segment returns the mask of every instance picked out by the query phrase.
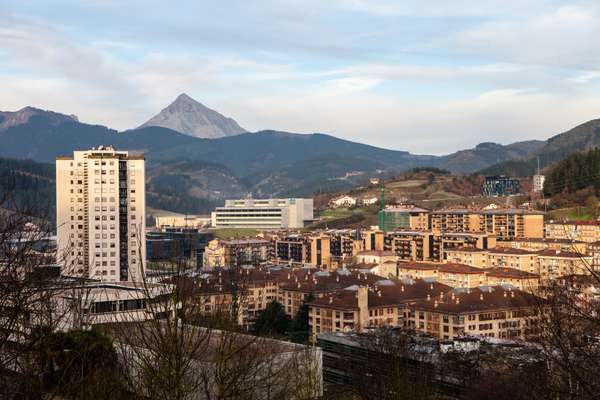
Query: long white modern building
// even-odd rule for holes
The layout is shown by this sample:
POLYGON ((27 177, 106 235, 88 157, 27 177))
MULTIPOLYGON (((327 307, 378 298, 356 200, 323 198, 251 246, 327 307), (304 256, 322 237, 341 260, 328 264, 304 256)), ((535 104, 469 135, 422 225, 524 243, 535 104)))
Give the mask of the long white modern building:
POLYGON ((63 274, 98 279, 105 281, 141 281, 141 271, 146 259, 145 239, 145 164, 143 156, 129 155, 127 151, 117 151, 108 145, 89 150, 75 151, 73 156, 58 157, 56 161, 57 244, 59 261, 63 266, 63 274))
POLYGON ((307 222, 313 220, 313 199, 299 198, 290 198, 288 199, 250 199, 226 200, 225 205, 217 208, 211 213, 212 226, 216 228, 246 228, 269 229, 294 228, 303 228, 307 222))

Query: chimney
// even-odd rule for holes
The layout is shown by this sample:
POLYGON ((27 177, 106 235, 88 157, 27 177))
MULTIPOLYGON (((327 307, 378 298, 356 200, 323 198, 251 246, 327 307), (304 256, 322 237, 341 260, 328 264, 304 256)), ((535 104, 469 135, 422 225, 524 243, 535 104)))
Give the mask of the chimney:
POLYGON ((366 286, 362 286, 357 289, 357 294, 359 313, 359 330, 361 330, 368 326, 368 289, 366 286))

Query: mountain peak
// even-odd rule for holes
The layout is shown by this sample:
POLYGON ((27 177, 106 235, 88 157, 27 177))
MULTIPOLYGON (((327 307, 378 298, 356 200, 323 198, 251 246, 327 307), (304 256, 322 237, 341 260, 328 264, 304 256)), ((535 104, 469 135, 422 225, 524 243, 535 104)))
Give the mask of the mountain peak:
POLYGON ((205 106, 185 93, 181 93, 170 105, 165 108, 158 114, 142 125, 139 128, 154 126, 169 128, 191 136, 202 138, 217 138, 236 135, 248 132, 238 125, 236 121, 221 114, 205 106))
POLYGON ((182 93, 178 95, 174 102, 179 102, 183 101, 188 102, 198 102, 185 93, 182 93))
POLYGON ((12 127, 27 123, 33 117, 40 116, 45 118, 53 124, 57 124, 67 122, 78 122, 77 116, 73 115, 67 115, 51 111, 45 110, 30 106, 26 106, 17 111, 5 111, 7 112, 0 111, 0 132, 8 129, 12 127))

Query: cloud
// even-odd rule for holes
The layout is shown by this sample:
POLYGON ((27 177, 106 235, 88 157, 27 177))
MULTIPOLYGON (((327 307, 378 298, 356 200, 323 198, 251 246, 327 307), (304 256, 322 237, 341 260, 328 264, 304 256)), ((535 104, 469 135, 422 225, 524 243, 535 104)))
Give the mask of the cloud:
POLYGON ((323 132, 362 142, 421 153, 445 153, 486 141, 508 142, 545 137, 597 116, 600 45, 592 39, 600 35, 600 11, 594 3, 539 0, 520 2, 460 0, 404 1, 383 0, 279 1, 274 0, 205 2, 183 2, 174 7, 170 3, 135 0, 127 2, 88 0, 84 2, 56 1, 51 7, 42 2, 23 3, 16 0, 7 0, 0 7, 0 109, 17 109, 29 104, 80 115, 81 120, 123 129, 140 125, 183 91, 236 120, 249 130, 274 129, 301 132, 323 132))
POLYGON ((600 16, 597 6, 575 6, 569 5, 536 14, 486 22, 471 28, 460 31, 441 44, 453 45, 459 53, 474 55, 514 63, 581 69, 596 67, 600 61, 600 43, 592 38, 600 36, 600 16))

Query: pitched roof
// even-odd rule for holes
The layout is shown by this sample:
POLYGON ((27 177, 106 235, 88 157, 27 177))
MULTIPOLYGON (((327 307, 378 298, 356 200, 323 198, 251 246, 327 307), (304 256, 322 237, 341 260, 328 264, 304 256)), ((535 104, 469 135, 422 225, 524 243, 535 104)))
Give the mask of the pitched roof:
POLYGON ((448 292, 446 296, 441 300, 436 299, 422 300, 415 303, 414 307, 417 311, 422 310, 454 314, 471 313, 485 311, 498 311, 519 308, 526 308, 535 306, 540 304, 543 300, 527 292, 516 289, 508 288, 501 286, 487 286, 476 288, 455 290, 448 292))
POLYGON ((489 276, 501 278, 526 279, 535 279, 540 278, 538 274, 531 273, 514 268, 498 267, 491 268, 485 269, 486 275, 489 276))

